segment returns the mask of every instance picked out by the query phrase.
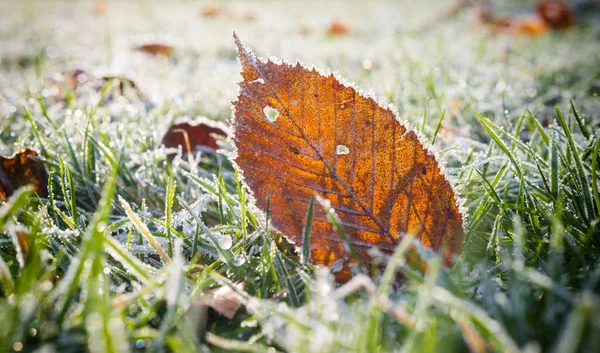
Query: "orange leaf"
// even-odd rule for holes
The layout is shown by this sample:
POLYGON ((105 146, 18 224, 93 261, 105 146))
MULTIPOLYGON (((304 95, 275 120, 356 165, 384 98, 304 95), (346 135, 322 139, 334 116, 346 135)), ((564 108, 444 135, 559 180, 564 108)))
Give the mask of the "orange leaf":
POLYGON ((511 27, 512 33, 518 36, 526 36, 535 37, 543 34, 549 30, 548 26, 545 21, 541 18, 537 16, 525 16, 517 18, 511 23, 511 27))
POLYGON ((171 57, 173 53, 174 49, 172 46, 160 43, 150 43, 142 45, 135 48, 137 50, 144 53, 152 55, 157 56, 171 57))
MULTIPOLYGON (((387 254, 392 253, 404 233, 413 232, 426 245, 436 250, 446 245, 446 259, 459 248, 463 235, 462 218, 453 189, 441 171, 436 159, 422 144, 414 131, 401 124, 393 111, 341 82, 332 74, 325 76, 315 69, 308 69, 299 64, 276 63, 259 59, 235 37, 242 69, 241 91, 234 105, 234 139, 237 150, 235 161, 243 173, 244 180, 252 191, 258 207, 265 211, 268 199, 270 222, 300 246, 310 198, 317 194, 330 201, 362 263, 370 267, 369 249, 376 247, 387 254)), ((339 282, 347 281, 351 275, 349 264, 351 260, 340 238, 329 222, 323 208, 315 207, 310 237, 311 262, 330 267, 339 260, 345 265, 335 276, 339 282)))
POLYGON ((48 176, 46 171, 44 165, 40 162, 31 158, 37 156, 36 152, 30 149, 26 150, 11 157, 0 156, 0 200, 5 201, 20 187, 28 185, 33 185, 36 191, 40 197, 48 197, 47 184, 48 176))
MULTIPOLYGON (((219 148, 214 135, 227 137, 226 127, 219 123, 203 118, 193 122, 189 120, 185 120, 171 126, 165 134, 161 142, 166 148, 177 148, 181 145, 184 154, 194 153, 200 147, 206 147, 215 150, 219 148)), ((175 154, 169 154, 167 158, 171 161, 174 158, 175 154)))
POLYGON ((342 36, 348 34, 350 31, 350 27, 345 23, 339 20, 335 20, 333 21, 332 21, 328 29, 328 34, 332 36, 342 36))

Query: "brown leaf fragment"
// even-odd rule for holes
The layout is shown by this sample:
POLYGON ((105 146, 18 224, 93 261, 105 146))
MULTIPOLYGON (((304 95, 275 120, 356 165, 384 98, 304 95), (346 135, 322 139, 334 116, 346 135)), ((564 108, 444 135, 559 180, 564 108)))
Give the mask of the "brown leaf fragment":
POLYGON ((135 49, 138 51, 155 56, 171 57, 174 51, 173 46, 161 43, 148 43, 136 47, 135 49))
POLYGON ((126 96, 129 91, 138 98, 143 98, 144 94, 135 82, 130 78, 124 76, 114 75, 106 75, 97 79, 95 86, 96 91, 100 92, 104 87, 107 83, 112 82, 113 85, 115 85, 114 89, 114 93, 119 95, 126 96))
POLYGON ((562 1, 552 0, 543 0, 537 2, 536 7, 535 5, 536 12, 548 25, 550 27, 555 30, 560 30, 570 28, 575 22, 575 18, 573 10, 569 6, 569 5, 562 1))
POLYGON ((489 1, 482 1, 476 5, 475 10, 476 8, 477 17, 479 22, 484 25, 488 25, 494 34, 504 31, 511 26, 511 20, 509 17, 503 16, 500 17, 495 14, 491 4, 489 1))
POLYGON ((513 19, 510 28, 513 35, 519 36, 523 36, 536 37, 541 35, 547 32, 549 28, 546 22, 541 18, 537 16, 525 16, 513 19))
MULTIPOLYGON (((166 148, 177 148, 181 145, 184 155, 193 154, 204 148, 208 148, 216 151, 219 147, 217 143, 216 135, 220 136, 227 137, 227 128, 221 123, 204 118, 199 118, 194 121, 185 119, 171 126, 165 134, 161 142, 166 148)), ((171 153, 167 156, 170 162, 175 157, 175 153, 171 153)))
POLYGON ((48 196, 47 185, 48 175, 43 163, 31 158, 38 155, 35 151, 27 148, 23 152, 17 153, 11 157, 0 156, 0 200, 5 201, 19 188, 28 185, 32 185, 39 196, 44 198, 48 196))
POLYGON ((253 12, 246 12, 244 13, 243 13, 241 18, 245 21, 250 22, 256 22, 257 20, 257 15, 253 12))
POLYGON ((334 19, 330 24, 327 33, 331 36, 342 36, 347 34, 351 31, 349 25, 342 21, 337 19, 334 19))
POLYGON ((69 89, 75 89, 80 85, 85 83, 89 81, 89 77, 86 71, 79 69, 75 69, 75 70, 63 73, 64 81, 65 85, 66 84, 69 89))
POLYGON ((311 27, 305 24, 304 24, 299 27, 297 32, 298 32, 299 35, 306 36, 312 33, 312 31, 311 27))
POLYGON ((212 18, 219 17, 217 16, 221 15, 222 11, 221 7, 217 5, 205 5, 201 10, 201 14, 203 17, 212 18))
MULTIPOLYGON (((242 297, 233 289, 227 286, 224 286, 214 289, 200 296, 197 303, 201 306, 206 306, 211 308, 221 315, 222 315, 229 319, 233 319, 236 313, 242 305, 242 297)), ((235 286, 240 290, 245 290, 245 282, 238 282, 235 286)))
POLYGON ((107 0, 94 0, 93 3, 93 12, 97 15, 101 15, 105 14, 108 10, 109 7, 108 2, 107 0))
MULTIPOLYGON (((414 131, 401 124, 395 112, 378 104, 375 100, 342 83, 333 74, 325 75, 315 69, 308 69, 299 64, 278 63, 259 59, 234 36, 242 69, 239 97, 234 103, 234 140, 237 151, 235 161, 243 173, 244 181, 251 190, 259 208, 264 211, 269 203, 269 219, 272 225, 301 247, 309 202, 316 194, 329 200, 361 262, 371 268, 369 249, 376 247, 384 253, 392 253, 402 236, 410 231, 427 246, 437 250, 444 246, 446 260, 459 249, 463 237, 462 218, 453 189, 441 171, 435 156, 424 147, 414 131)), ((341 239, 330 223, 323 208, 315 206, 310 236, 310 255, 312 263, 331 267, 342 262, 344 266, 335 276, 340 283, 351 278, 350 257, 341 239)))
POLYGON ((529 37, 537 37, 547 32, 552 27, 543 17, 538 14, 527 14, 509 17, 505 16, 496 16, 494 12, 490 1, 482 1, 477 8, 479 21, 483 24, 489 26, 492 34, 506 34, 516 37, 520 37, 524 36, 529 37))

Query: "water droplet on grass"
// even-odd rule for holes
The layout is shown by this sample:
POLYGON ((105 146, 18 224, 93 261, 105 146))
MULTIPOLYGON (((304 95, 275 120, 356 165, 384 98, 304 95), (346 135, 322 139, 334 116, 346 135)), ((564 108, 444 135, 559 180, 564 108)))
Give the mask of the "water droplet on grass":
POLYGON ((237 267, 242 266, 244 263, 245 265, 246 259, 242 256, 239 255, 235 257, 232 264, 237 267))
POLYGON ((223 235, 225 236, 221 236, 218 240, 219 246, 224 250, 228 250, 232 248, 233 242, 232 238, 228 235, 223 235))

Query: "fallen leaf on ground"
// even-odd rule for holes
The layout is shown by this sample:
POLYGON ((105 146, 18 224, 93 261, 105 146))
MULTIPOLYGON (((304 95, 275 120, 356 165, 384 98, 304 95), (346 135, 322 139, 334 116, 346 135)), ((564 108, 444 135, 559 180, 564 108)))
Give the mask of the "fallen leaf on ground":
POLYGON ((201 9, 201 15, 204 17, 212 18, 216 17, 220 15, 222 11, 220 7, 216 5, 207 5, 201 9))
POLYGON ((135 49, 138 51, 155 56, 171 57, 174 50, 173 46, 165 44, 159 43, 147 43, 149 44, 144 44, 136 47, 135 49))
MULTIPOLYGON (((411 232, 427 246, 437 250, 444 246, 446 260, 459 249, 463 235, 462 218, 453 189, 441 171, 435 156, 424 147, 414 131, 401 124, 395 112, 341 82, 332 74, 325 76, 315 69, 308 69, 299 64, 276 63, 259 59, 235 37, 243 78, 238 99, 234 104, 234 140, 237 150, 235 161, 242 171, 245 182, 251 190, 259 208, 264 211, 269 203, 269 222, 300 247, 311 197, 319 195, 329 200, 361 262, 370 268, 369 249, 376 247, 387 254, 392 253, 403 235, 411 232)), ((310 238, 310 257, 313 264, 342 267, 335 275, 340 283, 351 278, 350 257, 343 242, 330 223, 323 208, 315 206, 310 238)))
MULTIPOLYGON (((223 124, 204 118, 200 118, 193 121, 186 119, 171 126, 165 134, 161 142, 166 148, 177 148, 182 145, 183 154, 192 154, 203 148, 209 148, 215 150, 219 148, 215 135, 227 137, 227 129, 223 124)), ((175 152, 168 155, 169 162, 175 157, 175 152)))
MULTIPOLYGON (((201 306, 206 306, 211 308, 221 315, 222 315, 229 319, 233 319, 236 313, 242 305, 242 297, 233 289, 227 286, 223 286, 216 289, 211 290, 206 293, 201 295, 198 300, 198 304, 201 306)), ((241 291, 245 290, 245 282, 238 282, 235 286, 241 291)))
POLYGON ((478 21, 482 24, 489 26, 494 34, 500 33, 510 27, 512 21, 507 17, 500 17, 496 16, 490 3, 485 1, 480 3, 476 6, 477 16, 478 21))
POLYGON ((252 12, 246 12, 242 15, 242 19, 245 21, 250 22, 256 22, 257 18, 256 14, 252 12))
POLYGON ((506 16, 497 16, 495 13, 490 1, 482 1, 476 4, 476 8, 478 21, 489 28, 492 34, 506 34, 514 36, 537 36, 546 32, 548 28, 544 20, 536 15, 525 15, 508 17, 506 16))
POLYGON ((350 27, 345 23, 341 21, 336 19, 337 20, 333 20, 329 26, 327 33, 332 36, 342 36, 348 34, 350 31, 350 27))
POLYGON ((454 99, 449 109, 450 111, 453 115, 457 115, 459 113, 459 109, 461 104, 461 99, 457 97, 457 98, 454 99))
POLYGON ((570 27, 574 24, 575 20, 574 12, 565 2, 553 0, 545 0, 537 2, 535 9, 537 14, 548 24, 548 26, 555 30, 566 29, 570 27))
POLYGON ((510 30, 514 35, 521 36, 526 36, 535 37, 543 34, 547 32, 549 28, 546 22, 541 18, 532 14, 531 16, 525 16, 513 19, 510 26, 510 30))
POLYGON ((48 175, 43 164, 40 162, 31 158, 38 155, 34 150, 26 149, 23 152, 17 153, 11 157, 0 156, 0 200, 5 201, 19 188, 28 185, 32 185, 39 196, 44 198, 48 196, 47 186, 48 175))
POLYGON ((298 34, 299 34, 303 36, 309 35, 312 31, 311 27, 310 27, 307 25, 301 25, 298 29, 298 34))
POLYGON ((94 0, 93 3, 93 12, 98 15, 101 15, 106 13, 108 9, 108 4, 107 0, 94 0))

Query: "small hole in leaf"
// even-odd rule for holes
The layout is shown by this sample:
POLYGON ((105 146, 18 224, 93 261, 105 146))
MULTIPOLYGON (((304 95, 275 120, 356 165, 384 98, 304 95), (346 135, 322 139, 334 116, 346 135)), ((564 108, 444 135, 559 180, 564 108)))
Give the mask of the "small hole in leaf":
POLYGON ((340 272, 343 269, 344 265, 344 259, 337 259, 333 264, 331 267, 331 272, 334 273, 340 272))
POLYGON ((279 112, 275 109, 269 106, 266 106, 263 110, 264 113, 266 118, 271 122, 275 122, 279 115, 279 112))
POLYGON ((349 153, 349 148, 347 146, 343 145, 337 145, 336 148, 336 154, 341 155, 345 155, 349 153))

